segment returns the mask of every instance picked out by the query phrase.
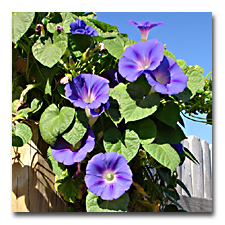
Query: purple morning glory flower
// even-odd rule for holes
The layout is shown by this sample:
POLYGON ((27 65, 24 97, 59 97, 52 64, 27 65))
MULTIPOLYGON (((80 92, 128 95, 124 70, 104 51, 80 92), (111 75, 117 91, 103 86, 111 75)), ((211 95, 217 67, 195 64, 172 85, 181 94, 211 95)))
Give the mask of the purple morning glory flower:
POLYGON ((77 18, 75 22, 71 22, 70 26, 70 30, 72 34, 84 34, 92 36, 90 37, 97 36, 98 36, 98 32, 93 28, 92 27, 87 25, 83 20, 78 19, 77 18))
POLYGON ((73 79, 73 81, 66 84, 64 90, 65 88, 65 96, 75 105, 73 106, 79 107, 85 109, 86 107, 90 109, 92 116, 96 116, 100 115, 103 111, 109 107, 109 103, 108 103, 110 87, 109 86, 109 81, 106 79, 97 75, 91 74, 81 74, 79 75, 73 79))
POLYGON ((152 39, 143 42, 139 42, 129 46, 126 48, 122 55, 124 56, 119 59, 118 67, 119 65, 119 73, 127 80, 131 82, 135 81, 142 73, 148 73, 153 70, 157 68, 162 60, 164 55, 163 48, 164 50, 164 45, 156 39, 152 39))
POLYGON ((53 155, 54 159, 61 163, 65 165, 72 165, 76 162, 80 162, 86 157, 87 153, 92 151, 95 145, 95 138, 93 130, 89 127, 86 133, 82 139, 73 147, 73 146, 60 136, 57 139, 55 143, 51 148, 51 154, 53 155))
POLYGON ((100 153, 94 156, 89 161, 86 168, 86 174, 84 179, 87 187, 92 193, 100 197, 104 200, 112 200, 118 198, 125 193, 125 191, 129 189, 132 183, 132 177, 133 175, 130 168, 127 164, 127 161, 123 155, 115 152, 110 152, 106 153, 100 153))
POLYGON ((172 148, 173 147, 180 155, 183 149, 183 145, 180 143, 176 144, 171 144, 172 148))
POLYGON ((164 25, 162 22, 157 23, 155 22, 149 21, 141 22, 137 22, 130 20, 126 23, 131 24, 132 24, 138 27, 141 33, 141 40, 147 40, 148 34, 150 30, 154 27, 164 25))
POLYGON ((146 77, 150 85, 154 87, 155 91, 156 91, 162 94, 167 94, 172 95, 177 94, 183 91, 187 86, 188 77, 186 76, 182 70, 175 61, 175 60, 166 56, 164 56, 164 57, 160 64, 155 70, 146 72, 146 77))

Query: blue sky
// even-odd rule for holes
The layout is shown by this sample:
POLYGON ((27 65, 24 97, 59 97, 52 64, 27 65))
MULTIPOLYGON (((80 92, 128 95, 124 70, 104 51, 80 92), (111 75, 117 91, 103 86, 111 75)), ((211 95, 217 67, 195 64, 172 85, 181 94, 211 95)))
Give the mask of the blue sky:
MULTIPOLYGON (((151 30, 147 39, 156 38, 162 43, 167 45, 167 49, 173 53, 177 59, 182 59, 186 61, 187 65, 198 65, 204 68, 204 76, 205 76, 212 71, 212 12, 97 12, 97 19, 103 21, 112 25, 116 25, 121 33, 127 33, 129 38, 136 41, 140 41, 140 33, 138 28, 127 23, 128 20, 141 21, 145 21, 149 20, 155 22, 163 22, 165 26, 156 27, 151 30)), ((185 126, 186 124, 185 131, 186 136, 194 135, 198 137, 202 140, 206 140, 210 145, 212 142, 212 126, 197 122, 194 122, 184 118, 185 126)))

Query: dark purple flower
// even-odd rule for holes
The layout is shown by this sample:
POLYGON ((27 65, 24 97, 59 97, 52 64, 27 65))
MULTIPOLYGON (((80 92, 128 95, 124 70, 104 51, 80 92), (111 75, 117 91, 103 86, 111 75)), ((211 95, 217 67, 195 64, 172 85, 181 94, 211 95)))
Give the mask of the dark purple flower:
POLYGON ((171 144, 172 148, 173 147, 180 155, 183 149, 183 145, 180 143, 176 144, 171 144))
POLYGON ((155 22, 149 21, 141 22, 137 22, 130 20, 129 19, 128 24, 132 24, 138 27, 141 33, 141 40, 147 40, 148 34, 150 30, 154 27, 164 25, 162 22, 157 23, 155 22))
POLYGON ((75 105, 73 106, 79 107, 85 109, 86 107, 89 108, 91 113, 93 112, 93 116, 97 116, 96 113, 97 112, 99 116, 104 110, 106 108, 110 105, 107 103, 109 98, 109 94, 110 89, 109 85, 109 81, 106 79, 97 75, 91 74, 81 74, 79 75, 73 79, 73 81, 66 84, 64 90, 65 88, 65 96, 75 105), (99 112, 97 111, 100 110, 99 112))
POLYGON ((119 73, 127 80, 131 82, 135 81, 142 73, 148 73, 158 67, 163 58, 164 54, 163 49, 164 49, 164 45, 156 39, 153 39, 142 42, 139 42, 129 46, 125 50, 122 55, 124 56, 119 59, 118 67, 119 65, 119 73))
POLYGON ((177 94, 183 91, 187 86, 188 77, 186 76, 182 70, 175 61, 174 59, 164 56, 164 57, 160 64, 155 70, 146 72, 146 77, 150 85, 154 87, 155 91, 163 94, 167 94, 172 95, 177 94))
POLYGON ((89 161, 86 168, 86 174, 84 179, 87 187, 92 193, 100 197, 104 200, 112 200, 118 198, 125 193, 125 191, 129 189, 132 183, 132 178, 133 174, 130 168, 127 164, 127 161, 123 155, 115 152, 109 152, 104 154, 100 153, 94 156, 89 161))
POLYGON ((74 34, 84 34, 92 36, 90 37, 97 36, 98 36, 98 32, 93 28, 92 27, 87 25, 83 20, 78 19, 77 18, 75 22, 71 22, 70 27, 71 33, 74 34))
POLYGON ((110 81, 109 86, 111 87, 109 88, 114 88, 115 86, 121 82, 125 82, 124 78, 116 71, 118 70, 113 69, 109 69, 105 71, 100 75, 102 76, 110 81))
POLYGON ((51 148, 51 154, 53 155, 54 159, 61 163, 65 165, 72 165, 76 162, 80 162, 86 157, 87 153, 92 151, 94 147, 95 143, 95 138, 93 130, 89 127, 86 133, 82 139, 74 146, 73 146, 60 136, 57 139, 55 143, 51 148))

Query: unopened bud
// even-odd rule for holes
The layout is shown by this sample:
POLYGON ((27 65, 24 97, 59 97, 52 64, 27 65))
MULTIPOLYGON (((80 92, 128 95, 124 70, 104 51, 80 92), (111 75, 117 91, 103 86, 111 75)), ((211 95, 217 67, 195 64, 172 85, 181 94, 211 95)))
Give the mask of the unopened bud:
POLYGON ((68 81, 72 81, 72 75, 70 74, 65 74, 65 78, 64 76, 60 81, 61 84, 66 84, 70 82, 68 81))
POLYGON ((75 65, 71 55, 69 57, 69 64, 71 69, 74 69, 75 67, 75 65))
POLYGON ((99 43, 98 46, 100 47, 100 51, 106 50, 105 49, 105 47, 103 43, 99 43))
POLYGON ((90 52, 90 48, 89 46, 83 54, 81 59, 82 61, 86 61, 88 59, 90 52))
POLYGON ((56 28, 57 31, 64 31, 63 27, 61 25, 57 25, 56 28))
POLYGON ((45 33, 44 26, 41 24, 37 24, 35 28, 35 32, 40 33, 41 37, 43 35, 45 35, 45 33))

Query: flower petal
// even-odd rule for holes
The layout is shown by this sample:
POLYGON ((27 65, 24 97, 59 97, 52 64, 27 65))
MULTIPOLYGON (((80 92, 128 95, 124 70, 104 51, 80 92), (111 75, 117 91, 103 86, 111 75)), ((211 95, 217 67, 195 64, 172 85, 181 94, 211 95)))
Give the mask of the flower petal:
POLYGON ((170 95, 177 94, 183 91, 187 86, 188 77, 186 76, 182 70, 178 65, 173 59, 166 56, 164 56, 164 57, 160 64, 155 70, 151 71, 144 70, 145 75, 146 73, 146 78, 151 86, 153 86, 156 91, 162 94, 168 94, 170 95))
POLYGON ((144 71, 149 70, 153 70, 159 65, 163 58, 164 54, 163 50, 164 48, 163 44, 157 41, 159 40, 155 39, 152 39, 150 40, 136 43, 127 47, 125 51, 122 53, 123 57, 120 58, 118 63, 119 69, 120 74, 127 80, 132 82, 136 80, 144 71))
POLYGON ((86 157, 87 153, 92 151, 94 149, 95 143, 95 138, 93 130, 89 127, 87 133, 85 135, 84 140, 81 141, 85 143, 81 145, 81 146, 76 153, 76 155, 74 157, 74 161, 76 162, 80 162, 86 157))
POLYGON ((111 200, 119 198, 125 191, 129 189, 132 183, 132 173, 129 166, 127 165, 127 161, 123 155, 115 152, 108 152, 104 154, 100 153, 96 155, 88 162, 86 170, 85 182, 88 188, 91 192, 105 200, 111 200), (114 173, 114 179, 111 180, 104 177, 107 172, 114 173))

